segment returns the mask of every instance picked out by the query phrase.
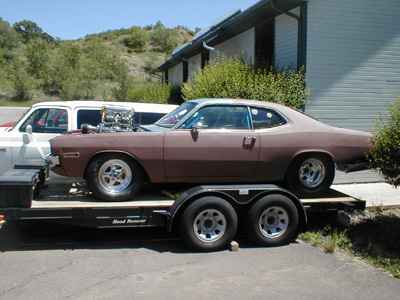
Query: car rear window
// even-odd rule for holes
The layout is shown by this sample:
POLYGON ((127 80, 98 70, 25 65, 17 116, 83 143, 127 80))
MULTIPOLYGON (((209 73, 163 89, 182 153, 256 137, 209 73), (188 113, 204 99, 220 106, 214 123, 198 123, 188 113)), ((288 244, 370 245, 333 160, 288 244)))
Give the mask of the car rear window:
POLYGON ((272 110, 260 108, 250 107, 252 121, 253 123, 253 128, 257 130, 258 129, 264 129, 271 128, 283 125, 286 123, 285 120, 272 110))

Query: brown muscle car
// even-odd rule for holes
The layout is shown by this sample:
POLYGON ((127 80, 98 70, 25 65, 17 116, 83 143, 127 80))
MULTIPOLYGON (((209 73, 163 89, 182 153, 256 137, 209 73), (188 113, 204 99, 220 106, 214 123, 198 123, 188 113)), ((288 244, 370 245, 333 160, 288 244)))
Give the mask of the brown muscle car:
POLYGON ((361 169, 365 164, 365 155, 369 146, 368 140, 373 136, 369 133, 333 127, 320 122, 298 111, 285 106, 266 102, 228 99, 202 99, 188 101, 153 125, 142 126, 139 130, 124 132, 108 132, 100 134, 90 130, 85 134, 76 132, 51 139, 52 160, 56 165, 53 169, 56 173, 67 176, 85 178, 89 187, 95 196, 106 201, 125 201, 131 199, 139 189, 143 182, 158 183, 281 183, 294 193, 300 197, 314 197, 323 195, 334 181, 335 168, 346 171, 361 169))

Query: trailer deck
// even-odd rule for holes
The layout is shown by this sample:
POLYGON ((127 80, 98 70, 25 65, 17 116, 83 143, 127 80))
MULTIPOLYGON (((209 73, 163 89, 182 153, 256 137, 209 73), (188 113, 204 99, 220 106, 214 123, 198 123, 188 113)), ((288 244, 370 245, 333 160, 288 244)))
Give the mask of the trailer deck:
MULTIPOLYGON (((45 188, 41 190, 39 196, 32 201, 32 208, 69 208, 122 207, 150 207, 154 206, 167 208, 173 205, 174 200, 168 197, 162 193, 163 186, 151 186, 142 188, 141 192, 130 201, 124 202, 111 202, 97 201, 92 197, 84 179, 74 179, 53 175, 48 179, 45 188)), ((341 210, 345 205, 359 209, 365 209, 365 201, 350 196, 331 188, 330 192, 325 197, 321 198, 299 199, 308 211, 325 209, 328 210, 341 210)))

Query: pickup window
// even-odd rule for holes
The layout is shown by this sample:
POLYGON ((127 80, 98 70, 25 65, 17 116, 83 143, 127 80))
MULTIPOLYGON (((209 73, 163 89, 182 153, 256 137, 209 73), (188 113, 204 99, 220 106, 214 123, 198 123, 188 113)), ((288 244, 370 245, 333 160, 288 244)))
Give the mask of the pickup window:
POLYGON ((81 129, 82 124, 89 124, 93 126, 97 126, 101 121, 101 110, 99 109, 90 109, 92 110, 86 109, 82 109, 77 112, 77 119, 78 129, 81 129))
POLYGON ((45 133, 60 133, 64 132, 68 130, 68 112, 63 109, 59 109, 51 108, 49 109, 37 109, 28 117, 24 123, 19 129, 20 132, 25 132, 28 125, 32 125, 32 132, 45 133))

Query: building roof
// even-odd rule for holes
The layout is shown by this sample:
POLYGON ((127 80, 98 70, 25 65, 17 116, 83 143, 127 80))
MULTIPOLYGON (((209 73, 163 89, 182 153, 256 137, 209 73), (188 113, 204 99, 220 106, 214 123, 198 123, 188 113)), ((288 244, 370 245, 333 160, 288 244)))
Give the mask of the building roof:
POLYGON ((278 10, 288 11, 300 5, 305 0, 278 0, 274 1, 270 0, 262 0, 242 12, 239 10, 233 11, 220 18, 209 27, 196 34, 191 43, 182 45, 174 51, 172 57, 168 59, 165 63, 153 70, 153 72, 163 72, 180 63, 185 59, 188 59, 204 51, 203 42, 212 47, 221 43, 250 29, 265 21, 283 13, 278 10), (279 10, 275 9, 272 5, 273 3, 279 10))

